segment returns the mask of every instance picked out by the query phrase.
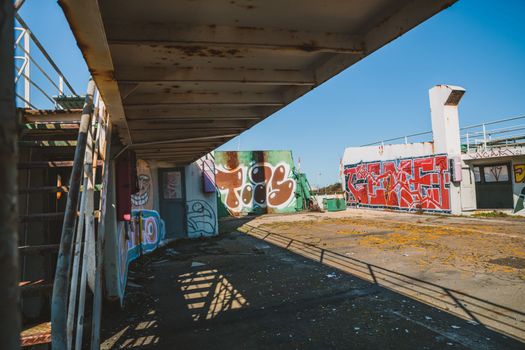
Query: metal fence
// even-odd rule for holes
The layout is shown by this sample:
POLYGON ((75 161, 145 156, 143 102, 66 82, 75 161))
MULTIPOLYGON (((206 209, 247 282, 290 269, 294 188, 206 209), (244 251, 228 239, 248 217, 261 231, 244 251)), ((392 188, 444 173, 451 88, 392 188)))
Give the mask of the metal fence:
MULTIPOLYGON (((432 131, 427 131, 425 132, 421 132, 394 138, 382 140, 367 144, 361 145, 360 147, 379 145, 392 144, 396 141, 402 141, 406 144, 416 142, 421 142, 422 136, 430 135, 431 140, 432 138, 432 131)), ((425 140, 428 141, 430 140, 425 140)))
POLYGON ((525 146, 525 116, 517 116, 479 124, 464 127, 460 129, 462 133, 460 137, 463 150, 463 152, 472 152, 494 148, 508 147, 525 146))
POLYGON ((48 108, 51 106, 55 109, 63 109, 74 108, 83 103, 83 98, 78 95, 75 90, 38 39, 18 13, 15 13, 15 35, 14 46, 15 54, 14 58, 15 62, 15 87, 17 102, 17 106, 31 109, 48 108), (42 103, 39 101, 45 101, 49 103, 42 103))
MULTIPOLYGON (((485 149, 504 147, 510 147, 525 146, 525 116, 516 116, 478 124, 466 126, 460 128, 460 140, 463 152, 473 152, 485 149)), ((410 142, 432 141, 432 131, 426 131, 407 135, 399 137, 382 140, 360 146, 362 147, 398 143, 401 141, 406 144, 410 142)))

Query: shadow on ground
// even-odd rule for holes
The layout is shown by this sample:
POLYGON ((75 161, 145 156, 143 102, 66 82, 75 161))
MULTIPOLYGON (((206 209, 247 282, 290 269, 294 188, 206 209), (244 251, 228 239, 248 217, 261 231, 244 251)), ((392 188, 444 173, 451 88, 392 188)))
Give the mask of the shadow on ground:
POLYGON ((221 237, 205 240, 178 242, 150 256, 144 257, 133 265, 128 284, 125 309, 105 313, 103 327, 103 349, 122 348, 157 349, 376 349, 438 349, 449 348, 472 349, 523 349, 525 344, 485 327, 484 309, 505 314, 516 312, 449 290, 307 244, 249 226, 248 218, 241 221, 232 220, 224 223, 221 237), (413 299, 424 294, 445 302, 443 307, 469 318, 469 321, 413 299), (387 282, 405 290, 398 292, 391 291, 387 282), (231 229, 245 230, 249 235, 231 229))

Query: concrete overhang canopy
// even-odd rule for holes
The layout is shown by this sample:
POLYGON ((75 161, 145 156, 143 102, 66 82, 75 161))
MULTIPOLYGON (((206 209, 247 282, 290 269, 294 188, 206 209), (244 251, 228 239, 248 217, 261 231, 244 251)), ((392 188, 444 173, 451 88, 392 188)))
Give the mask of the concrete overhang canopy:
POLYGON ((325 0, 207 0, 157 0, 153 1, 131 0, 59 0, 94 78, 118 129, 121 140, 135 150, 140 158, 172 161, 182 165, 193 161, 249 128, 353 64, 455 2, 457 0, 325 0))

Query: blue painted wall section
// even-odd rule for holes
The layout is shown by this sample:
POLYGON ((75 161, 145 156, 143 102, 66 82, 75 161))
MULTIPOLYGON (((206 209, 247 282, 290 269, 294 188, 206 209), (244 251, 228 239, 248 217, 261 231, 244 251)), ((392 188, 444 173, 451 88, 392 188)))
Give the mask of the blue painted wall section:
POLYGON ((151 210, 132 210, 132 220, 128 222, 119 222, 118 229, 118 247, 120 248, 119 257, 119 295, 122 302, 124 296, 128 269, 130 263, 142 255, 157 249, 164 238, 165 234, 165 228, 164 223, 157 211, 151 210))

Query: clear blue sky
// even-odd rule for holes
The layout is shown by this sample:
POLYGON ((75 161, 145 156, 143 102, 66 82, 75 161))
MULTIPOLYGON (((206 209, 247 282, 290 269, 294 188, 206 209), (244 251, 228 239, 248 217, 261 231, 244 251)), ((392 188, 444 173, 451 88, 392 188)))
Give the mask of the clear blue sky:
MULTIPOLYGON (((241 135, 240 146, 241 150, 262 149, 292 149, 296 161, 300 157, 302 170, 306 172, 312 184, 328 184, 337 181, 339 162, 345 147, 361 145, 379 140, 417 132, 430 130, 430 118, 428 89, 437 84, 450 84, 463 86, 468 91, 460 104, 460 124, 465 125, 525 114, 525 0, 490 1, 486 0, 461 0, 450 8, 435 16, 387 46, 379 50, 241 135)), ((48 50, 79 91, 83 92, 88 78, 88 72, 61 11, 54 0, 27 0, 21 13, 48 50)), ((219 149, 236 150, 240 141, 236 138, 219 149)))

